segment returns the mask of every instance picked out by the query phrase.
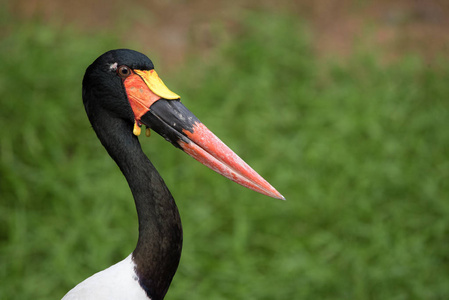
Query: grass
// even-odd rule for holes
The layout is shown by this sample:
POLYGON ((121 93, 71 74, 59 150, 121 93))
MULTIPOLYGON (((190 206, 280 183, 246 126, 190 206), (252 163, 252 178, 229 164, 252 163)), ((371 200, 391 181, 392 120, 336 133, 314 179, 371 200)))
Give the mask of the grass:
MULTIPOLYGON (((444 299, 449 297, 449 201, 449 158, 449 101, 449 62, 443 59, 438 68, 429 68, 419 57, 407 56, 390 66, 380 66, 380 57, 364 51, 344 63, 323 64, 313 54, 302 23, 285 16, 252 15, 246 19, 240 33, 220 48, 206 61, 196 56, 175 74, 160 74, 169 87, 183 97, 183 102, 213 131, 288 198, 286 202, 269 199, 228 181, 194 161, 156 135, 142 141, 143 147, 162 175, 177 201, 183 219, 185 242, 180 267, 166 299, 444 299)), ((86 66, 105 50, 124 46, 104 35, 86 36, 74 30, 57 28, 31 22, 8 26, 8 32, 0 41, 0 61, 3 71, 0 77, 1 106, 0 113, 0 299, 58 299, 79 281, 123 258, 133 250, 137 236, 136 212, 125 180, 96 138, 85 115, 81 100, 80 83, 86 66)))

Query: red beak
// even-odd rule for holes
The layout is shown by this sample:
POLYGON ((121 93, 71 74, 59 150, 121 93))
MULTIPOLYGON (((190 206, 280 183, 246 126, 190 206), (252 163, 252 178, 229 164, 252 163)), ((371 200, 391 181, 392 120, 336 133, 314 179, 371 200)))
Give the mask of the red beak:
POLYGON ((185 152, 206 166, 231 180, 241 185, 271 197, 286 200, 283 196, 227 146, 204 125, 201 123, 194 123, 192 132, 183 129, 183 133, 189 138, 190 142, 178 141, 178 143, 185 152))
MULTIPOLYGON (((126 92, 135 116, 136 126, 143 124, 157 132, 174 145, 200 162, 211 169, 237 183, 251 189, 268 196, 284 200, 284 197, 217 137, 192 113, 179 101, 178 96, 167 89, 155 72, 144 72, 135 69, 135 73, 124 80, 126 92), (172 97, 172 101, 161 97, 172 97)), ((141 130, 134 130, 137 135, 141 130)))

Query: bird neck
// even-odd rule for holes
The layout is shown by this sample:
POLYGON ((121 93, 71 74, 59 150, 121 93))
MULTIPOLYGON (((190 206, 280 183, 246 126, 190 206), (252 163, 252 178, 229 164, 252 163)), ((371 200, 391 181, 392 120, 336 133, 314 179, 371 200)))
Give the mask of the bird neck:
POLYGON ((94 129, 102 143, 110 155, 114 159, 126 178, 134 198, 137 211, 139 227, 139 236, 136 248, 133 252, 133 259, 136 264, 136 271, 141 286, 152 300, 163 299, 167 291, 178 266, 181 254, 182 242, 182 227, 179 212, 172 196, 160 175, 142 150, 138 138, 132 134, 132 125, 120 119, 106 124, 103 119, 101 128, 93 125, 94 129))

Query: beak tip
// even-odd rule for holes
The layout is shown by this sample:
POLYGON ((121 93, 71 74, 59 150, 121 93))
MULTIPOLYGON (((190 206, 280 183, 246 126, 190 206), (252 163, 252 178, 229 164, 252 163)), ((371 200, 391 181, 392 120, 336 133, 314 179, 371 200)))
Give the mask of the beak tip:
POLYGON ((277 192, 268 196, 270 196, 276 199, 277 199, 281 200, 286 201, 285 197, 283 195, 276 191, 277 192))

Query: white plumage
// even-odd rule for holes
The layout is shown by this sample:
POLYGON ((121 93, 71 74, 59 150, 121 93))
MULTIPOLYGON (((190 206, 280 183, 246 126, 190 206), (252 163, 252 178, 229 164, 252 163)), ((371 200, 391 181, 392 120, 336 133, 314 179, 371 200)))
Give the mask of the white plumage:
POLYGON ((108 268, 95 274, 81 282, 66 294, 61 300, 96 300, 100 299, 119 300, 146 300, 150 299, 140 285, 138 279, 135 269, 136 266, 130 254, 127 258, 108 268))

